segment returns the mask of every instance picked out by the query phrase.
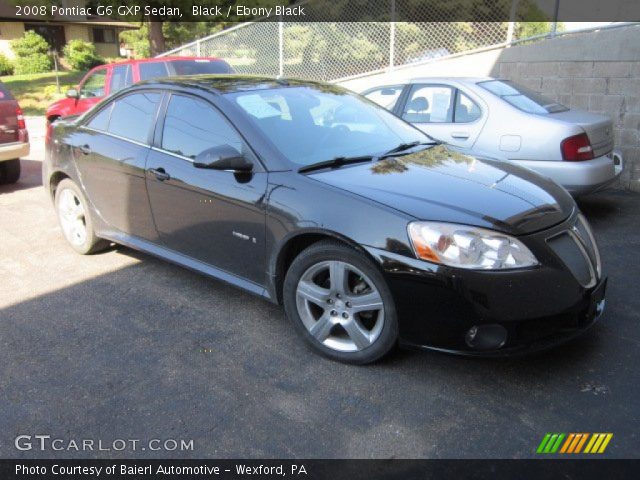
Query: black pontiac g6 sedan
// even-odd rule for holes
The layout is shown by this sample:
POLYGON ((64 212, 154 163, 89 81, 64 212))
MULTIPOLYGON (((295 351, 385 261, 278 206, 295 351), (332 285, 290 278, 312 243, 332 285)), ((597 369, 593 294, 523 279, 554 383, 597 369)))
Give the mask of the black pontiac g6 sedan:
POLYGON ((331 358, 353 363, 373 362, 399 344, 470 354, 501 355, 546 347, 575 336, 593 324, 603 309, 605 285, 598 250, 589 226, 566 191, 549 180, 515 166, 469 156, 438 143, 377 105, 340 87, 310 82, 239 76, 200 76, 154 80, 122 90, 79 118, 56 122, 49 128, 43 182, 53 201, 64 235, 74 249, 83 254, 96 252, 113 242, 138 249, 227 282, 285 306, 287 317, 311 346, 331 358))

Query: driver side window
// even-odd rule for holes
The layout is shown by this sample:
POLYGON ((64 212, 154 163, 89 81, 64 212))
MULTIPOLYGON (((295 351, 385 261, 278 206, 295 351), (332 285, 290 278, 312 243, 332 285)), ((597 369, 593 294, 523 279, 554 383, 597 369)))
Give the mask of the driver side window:
POLYGON ((107 70, 104 68, 96 71, 87 78, 83 84, 80 89, 80 97, 85 98, 102 97, 105 93, 105 85, 107 70))
POLYGON ((181 95, 173 94, 166 109, 161 146, 165 150, 194 160, 199 153, 210 148, 227 144, 233 147, 238 151, 247 154, 248 152, 240 136, 222 115, 212 106, 201 100, 181 95))

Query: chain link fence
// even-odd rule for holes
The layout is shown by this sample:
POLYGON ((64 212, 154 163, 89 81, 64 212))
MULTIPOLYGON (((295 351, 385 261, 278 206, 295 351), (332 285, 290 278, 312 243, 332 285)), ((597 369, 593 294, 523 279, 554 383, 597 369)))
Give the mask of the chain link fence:
MULTIPOLYGON (((556 28, 554 22, 517 23, 504 21, 503 13, 490 12, 480 17, 483 21, 473 22, 450 22, 451 12, 435 10, 430 2, 417 3, 429 11, 416 13, 417 18, 434 18, 429 22, 296 22, 260 21, 244 23, 162 54, 184 56, 214 56, 226 59, 238 73, 293 77, 314 80, 333 81, 395 68, 403 65, 423 63, 466 52, 508 44, 532 35, 543 36, 556 28)), ((394 18, 396 11, 410 6, 411 0, 368 0, 367 9, 389 9, 389 18, 394 18)), ((343 18, 355 18, 362 3, 341 3, 343 18)), ((516 19, 516 7, 522 4, 514 0, 495 0, 506 4, 507 12, 511 5, 512 15, 516 19)), ((304 5, 313 6, 314 0, 308 0, 304 5)), ((412 18, 406 14, 403 18, 412 18)))

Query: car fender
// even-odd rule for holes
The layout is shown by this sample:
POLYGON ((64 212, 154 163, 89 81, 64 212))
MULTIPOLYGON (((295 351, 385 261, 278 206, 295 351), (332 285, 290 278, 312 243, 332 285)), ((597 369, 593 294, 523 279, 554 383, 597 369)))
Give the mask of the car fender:
POLYGON ((270 177, 270 186, 267 196, 266 236, 269 255, 266 268, 268 288, 275 293, 284 275, 281 262, 283 253, 292 242, 303 236, 313 236, 333 238, 355 248, 374 260, 366 250, 366 245, 410 256, 414 255, 408 243, 407 224, 415 218, 370 199, 315 180, 311 176, 301 175, 294 182, 279 181, 280 175, 292 175, 284 172, 271 172, 270 177), (342 210, 341 205, 348 205, 357 212, 357 216, 342 210), (316 202, 309 202, 309 198, 315 198, 316 202))
POLYGON ((68 116, 74 114, 77 100, 72 98, 64 98, 55 102, 48 107, 45 115, 47 119, 54 117, 63 117, 68 116))

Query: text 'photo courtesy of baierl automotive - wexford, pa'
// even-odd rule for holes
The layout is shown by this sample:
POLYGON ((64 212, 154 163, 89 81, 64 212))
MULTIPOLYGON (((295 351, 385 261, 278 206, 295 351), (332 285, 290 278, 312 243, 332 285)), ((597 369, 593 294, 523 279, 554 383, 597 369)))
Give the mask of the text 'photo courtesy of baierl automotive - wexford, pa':
POLYGON ((0 0, 0 447, 1 480, 309 478, 636 479, 640 473, 640 335, 640 3, 632 0, 39 0, 0 0))

